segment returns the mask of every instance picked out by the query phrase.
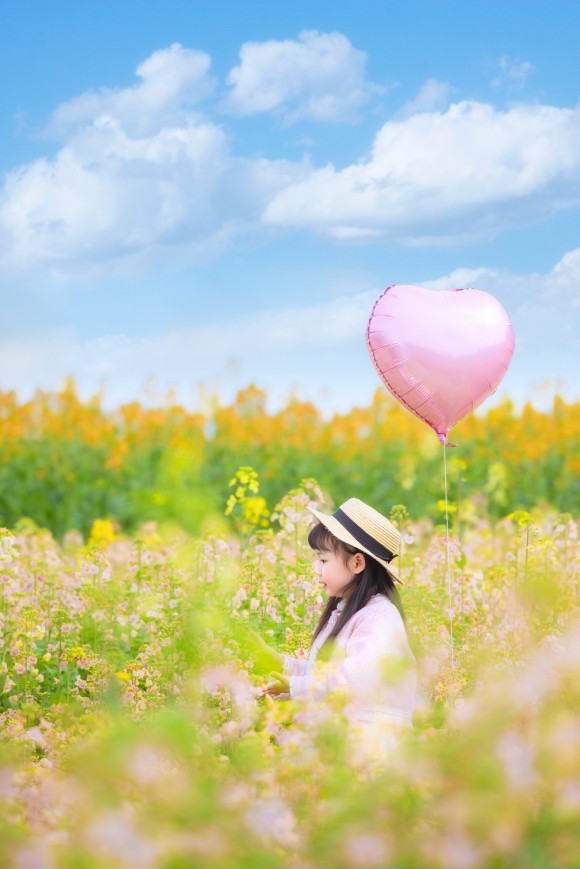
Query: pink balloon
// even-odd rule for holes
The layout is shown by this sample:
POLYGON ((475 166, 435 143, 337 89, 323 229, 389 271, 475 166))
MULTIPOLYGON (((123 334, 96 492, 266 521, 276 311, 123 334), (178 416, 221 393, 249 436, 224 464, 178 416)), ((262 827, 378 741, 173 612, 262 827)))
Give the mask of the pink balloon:
POLYGON ((385 386, 406 408, 433 428, 442 443, 449 446, 448 433, 453 426, 475 409, 496 390, 508 367, 514 351, 515 341, 512 325, 502 305, 491 294, 475 289, 456 289, 433 291, 410 285, 396 285, 388 288, 374 305, 367 329, 367 344, 372 361, 385 386))

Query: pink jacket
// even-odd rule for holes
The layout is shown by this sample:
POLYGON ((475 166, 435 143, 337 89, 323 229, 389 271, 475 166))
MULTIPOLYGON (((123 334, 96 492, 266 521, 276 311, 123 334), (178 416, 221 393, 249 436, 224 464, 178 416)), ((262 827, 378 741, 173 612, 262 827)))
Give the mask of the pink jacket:
POLYGON ((334 650, 329 662, 315 666, 319 650, 331 631, 346 601, 341 600, 311 648, 308 661, 284 655, 284 672, 290 675, 290 694, 293 699, 308 698, 320 700, 336 689, 345 690, 349 701, 347 711, 355 720, 364 721, 384 720, 411 725, 416 695, 416 669, 414 657, 410 649, 401 615, 395 606, 385 595, 376 594, 349 621, 335 639, 334 650))

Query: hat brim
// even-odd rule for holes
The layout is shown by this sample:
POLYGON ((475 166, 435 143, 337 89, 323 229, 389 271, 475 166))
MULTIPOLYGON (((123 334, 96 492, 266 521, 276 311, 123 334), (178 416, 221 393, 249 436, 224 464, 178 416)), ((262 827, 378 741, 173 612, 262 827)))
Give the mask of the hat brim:
POLYGON ((318 520, 322 524, 336 537, 341 541, 356 548, 375 560, 383 566, 394 581, 398 582, 402 585, 402 581, 392 563, 384 561, 373 554, 356 540, 344 526, 332 515, 329 516, 322 513, 312 507, 308 506, 308 509, 318 520))

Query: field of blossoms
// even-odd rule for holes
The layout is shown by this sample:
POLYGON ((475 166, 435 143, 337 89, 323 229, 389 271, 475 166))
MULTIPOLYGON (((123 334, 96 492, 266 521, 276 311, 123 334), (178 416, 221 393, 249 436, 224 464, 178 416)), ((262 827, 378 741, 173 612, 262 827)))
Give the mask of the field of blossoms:
POLYGON ((244 465, 223 482, 222 519, 199 533, 184 532, 175 521, 147 521, 129 534, 109 518, 96 519, 87 534, 70 530, 59 537, 28 518, 17 522, 0 537, 0 865, 34 869, 107 869, 114 867, 290 867, 396 867, 400 869, 543 869, 578 866, 580 847, 580 620, 578 523, 573 515, 544 506, 495 516, 474 497, 453 502, 450 540, 438 518, 414 519, 405 505, 394 503, 391 516, 402 532, 402 596, 420 672, 420 695, 414 730, 386 770, 353 762, 340 702, 311 708, 258 695, 268 677, 252 655, 248 639, 250 627, 279 649, 304 656, 323 599, 314 578, 306 536, 311 517, 306 504, 332 510, 329 492, 313 478, 296 479, 295 486, 270 509, 256 471, 244 465))
MULTIPOLYGON (((72 380, 58 392, 38 392, 26 401, 13 392, 0 392, 0 526, 13 527, 24 516, 49 529, 60 539, 71 528, 88 536, 95 518, 109 518, 134 535, 145 521, 173 522, 196 536, 220 525, 229 480, 240 465, 260 469, 262 495, 271 509, 301 479, 314 477, 339 503, 352 495, 375 505, 404 503, 412 516, 440 521, 443 483, 441 447, 433 432, 380 387, 369 404, 325 418, 314 404, 292 395, 281 409, 269 410, 268 396, 254 385, 240 391, 228 405, 213 395, 201 393, 195 411, 179 405, 173 396, 153 396, 157 406, 147 407, 137 401, 106 411, 104 394, 81 400, 72 380)), ((549 409, 539 410, 529 404, 517 410, 508 399, 482 413, 471 414, 452 430, 452 439, 459 447, 448 452, 449 492, 458 512, 454 520, 459 531, 468 501, 497 521, 516 509, 529 511, 539 505, 580 516, 580 402, 568 403, 556 395, 549 409)))

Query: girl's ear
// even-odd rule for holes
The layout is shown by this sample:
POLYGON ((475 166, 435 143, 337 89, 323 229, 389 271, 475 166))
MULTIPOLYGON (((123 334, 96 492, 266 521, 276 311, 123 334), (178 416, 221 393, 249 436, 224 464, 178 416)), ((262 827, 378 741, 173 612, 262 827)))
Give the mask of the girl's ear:
POLYGON ((353 559, 352 566, 355 574, 359 574, 363 572, 365 568, 366 564, 365 555, 362 553, 357 553, 352 556, 353 559))

